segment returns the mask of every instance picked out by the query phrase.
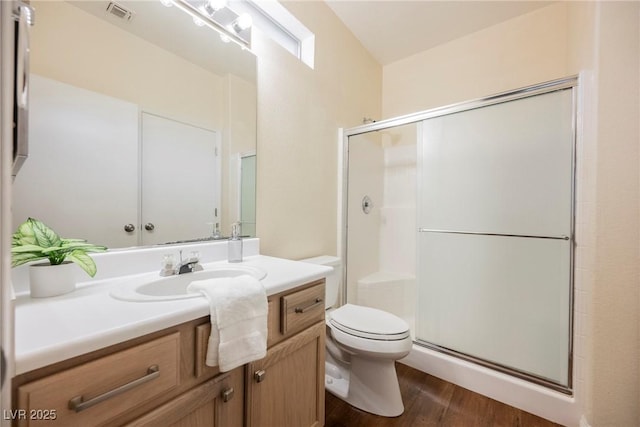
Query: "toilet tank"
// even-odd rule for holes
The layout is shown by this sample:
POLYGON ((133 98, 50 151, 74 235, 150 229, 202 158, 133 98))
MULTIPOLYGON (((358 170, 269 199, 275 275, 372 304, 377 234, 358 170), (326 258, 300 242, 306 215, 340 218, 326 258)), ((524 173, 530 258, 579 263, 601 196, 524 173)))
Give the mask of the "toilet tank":
POLYGON ((342 276, 341 261, 339 257, 324 255, 320 256, 301 260, 299 261, 315 264, 333 267, 333 272, 329 274, 326 278, 325 301, 325 308, 328 309, 338 302, 338 293, 342 276))

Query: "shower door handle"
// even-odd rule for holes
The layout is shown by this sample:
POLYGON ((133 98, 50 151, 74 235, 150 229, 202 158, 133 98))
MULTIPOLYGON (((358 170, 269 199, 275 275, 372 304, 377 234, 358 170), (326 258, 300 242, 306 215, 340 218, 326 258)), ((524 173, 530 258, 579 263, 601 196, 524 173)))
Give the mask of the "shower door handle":
POLYGON ((422 228, 418 228, 418 232, 423 233, 429 233, 452 234, 472 235, 489 236, 511 237, 528 238, 548 239, 557 240, 571 240, 571 237, 566 235, 555 236, 535 235, 514 234, 502 233, 480 232, 471 231, 451 230, 434 229, 422 228))

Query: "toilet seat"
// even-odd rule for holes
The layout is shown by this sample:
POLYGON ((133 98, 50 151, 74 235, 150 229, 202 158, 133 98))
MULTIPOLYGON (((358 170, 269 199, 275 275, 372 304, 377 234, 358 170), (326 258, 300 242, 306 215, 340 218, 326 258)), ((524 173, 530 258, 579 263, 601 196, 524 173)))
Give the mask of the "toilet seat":
POLYGON ((347 304, 331 312, 330 327, 335 328, 342 332, 359 338, 380 341, 398 341, 407 339, 410 336, 409 327, 405 321, 398 317, 390 313, 378 309, 350 304, 347 304))

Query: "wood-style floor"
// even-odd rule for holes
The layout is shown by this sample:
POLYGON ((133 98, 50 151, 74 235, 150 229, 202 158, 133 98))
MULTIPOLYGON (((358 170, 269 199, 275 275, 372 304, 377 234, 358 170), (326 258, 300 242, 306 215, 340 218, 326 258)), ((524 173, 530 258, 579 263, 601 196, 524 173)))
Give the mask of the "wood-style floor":
POLYGON ((399 363, 396 365, 405 411, 399 418, 387 418, 373 415, 354 408, 326 391, 326 406, 325 427, 397 427, 401 426, 412 427, 432 426, 461 427, 556 427, 560 425, 470 391, 399 363))

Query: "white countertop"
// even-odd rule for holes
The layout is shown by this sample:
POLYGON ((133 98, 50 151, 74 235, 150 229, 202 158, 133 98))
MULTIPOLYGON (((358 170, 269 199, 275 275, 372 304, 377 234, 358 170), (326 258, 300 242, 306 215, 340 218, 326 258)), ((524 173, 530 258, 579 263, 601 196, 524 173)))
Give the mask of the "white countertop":
MULTIPOLYGON (((24 294, 15 300, 15 376, 20 374, 64 360, 185 322, 209 315, 209 305, 204 297, 170 301, 146 302, 127 302, 110 297, 109 292, 125 278, 111 278, 79 284, 77 291, 53 298, 34 299, 24 294)), ((245 257, 243 264, 260 268, 267 272, 267 276, 261 281, 269 296, 324 277, 333 270, 329 267, 259 255, 245 257)))

